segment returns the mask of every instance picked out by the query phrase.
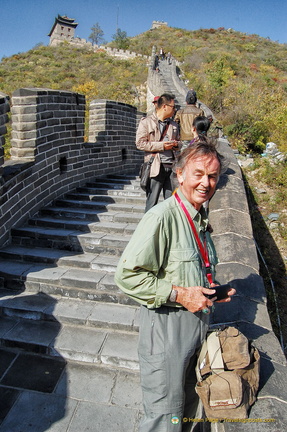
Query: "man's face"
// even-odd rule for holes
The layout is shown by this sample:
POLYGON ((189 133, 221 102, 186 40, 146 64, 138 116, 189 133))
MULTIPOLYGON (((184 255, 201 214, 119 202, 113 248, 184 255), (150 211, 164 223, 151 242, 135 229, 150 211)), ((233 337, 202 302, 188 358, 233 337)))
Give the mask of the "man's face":
POLYGON ((210 199, 215 191, 216 185, 219 177, 220 169, 220 164, 216 157, 212 155, 201 155, 189 160, 182 172, 178 171, 177 176, 180 185, 180 189, 188 201, 194 206, 196 210, 200 209, 203 203, 210 199))
POLYGON ((163 105, 164 115, 164 119, 169 118, 173 116, 175 111, 175 102, 176 101, 172 100, 168 103, 163 105))

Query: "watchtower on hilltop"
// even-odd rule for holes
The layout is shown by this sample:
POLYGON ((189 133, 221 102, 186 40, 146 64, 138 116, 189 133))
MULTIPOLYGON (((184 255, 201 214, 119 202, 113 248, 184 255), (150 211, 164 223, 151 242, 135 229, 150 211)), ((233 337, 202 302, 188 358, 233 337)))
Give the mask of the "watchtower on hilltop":
POLYGON ((51 38, 50 39, 49 45, 57 45, 57 44, 66 40, 69 41, 74 37, 74 33, 77 26, 78 26, 78 22, 77 24, 74 19, 68 18, 67 16, 63 16, 57 15, 59 16, 55 18, 55 20, 54 24, 49 34, 47 35, 51 38))
POLYGON ((166 26, 169 24, 166 22, 162 21, 158 21, 154 20, 152 23, 152 25, 151 29, 155 29, 160 27, 162 26, 166 26))

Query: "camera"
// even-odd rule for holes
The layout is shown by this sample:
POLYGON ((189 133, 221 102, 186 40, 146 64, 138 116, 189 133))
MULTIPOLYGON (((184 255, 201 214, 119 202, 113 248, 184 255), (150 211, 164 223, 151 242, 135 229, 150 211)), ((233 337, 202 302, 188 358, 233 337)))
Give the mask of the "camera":
POLYGON ((222 284, 224 285, 220 285, 210 288, 215 290, 217 291, 213 294, 205 294, 206 297, 210 299, 217 297, 215 301, 217 301, 225 299, 228 297, 228 292, 232 287, 228 284, 222 284))

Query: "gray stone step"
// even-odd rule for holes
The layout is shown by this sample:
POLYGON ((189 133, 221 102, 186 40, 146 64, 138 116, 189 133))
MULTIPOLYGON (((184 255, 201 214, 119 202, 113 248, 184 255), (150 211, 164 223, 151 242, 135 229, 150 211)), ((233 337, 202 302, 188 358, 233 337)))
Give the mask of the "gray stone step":
POLYGON ((119 211, 106 211, 96 210, 84 208, 78 208, 60 207, 52 206, 50 207, 46 207, 41 210, 40 215, 60 217, 66 219, 78 219, 84 221, 94 222, 96 221, 125 222, 138 223, 144 214, 135 212, 131 213, 123 213, 119 208, 119 211))
POLYGON ((97 179, 95 182, 89 183, 88 182, 88 186, 96 187, 100 187, 112 190, 113 189, 129 191, 143 191, 141 190, 139 182, 129 183, 123 183, 110 181, 109 179, 97 179))
MULTIPOLYGON (((70 255, 57 258, 60 265, 52 265, 49 263, 39 263, 17 261, 11 252, 11 259, 0 260, 0 277, 2 280, 2 288, 14 290, 27 290, 35 293, 42 292, 47 294, 60 295, 67 298, 76 298, 101 302, 116 303, 134 305, 136 304, 133 300, 126 296, 117 286, 114 281, 114 269, 117 262, 107 261, 105 264, 103 256, 101 261, 91 261, 91 256, 81 261, 77 258, 70 255), (110 267, 108 271, 105 267, 110 267)), ((43 251, 38 249, 38 256, 43 260, 43 251)), ((19 250, 18 254, 24 253, 24 250, 19 250)), ((51 259, 54 259, 55 254, 53 252, 51 259)), ((32 257, 32 249, 30 253, 32 257)), ((86 257, 86 253, 82 256, 86 257)))
POLYGON ((2 296, 0 300, 1 319, 0 326, 0 338, 2 347, 15 348, 31 352, 44 354, 50 356, 62 357, 67 360, 71 360, 115 366, 138 370, 137 346, 138 318, 139 311, 138 307, 106 304, 96 304, 92 302, 66 299, 60 297, 42 294, 35 294, 28 292, 16 296, 6 295, 2 296))
POLYGON ((139 306, 133 306, 118 304, 92 302, 88 300, 82 300, 62 297, 58 295, 48 295, 44 293, 34 293, 29 291, 12 293, 6 290, 2 292, 0 300, 0 309, 1 317, 14 317, 18 319, 27 319, 35 321, 59 322, 61 325, 66 324, 95 328, 103 328, 111 330, 121 330, 133 332, 138 332, 139 324, 139 306))
POLYGON ((139 186, 138 179, 132 176, 125 179, 119 176, 103 179, 99 179, 58 199, 51 205, 40 210, 38 215, 30 219, 26 226, 14 228, 12 232, 12 243, 0 250, 0 343, 5 349, 20 350, 82 362, 96 363, 102 366, 138 369, 137 338, 139 305, 119 290, 114 281, 114 274, 119 257, 144 213, 145 195, 139 186))
POLYGON ((128 190, 118 189, 107 189, 109 188, 103 186, 101 187, 95 184, 88 183, 85 187, 79 187, 77 190, 80 192, 86 192, 94 194, 113 196, 135 197, 141 197, 145 198, 145 193, 142 189, 138 190, 134 190, 132 189, 128 190))
POLYGON ((124 203, 126 202, 119 203, 96 200, 97 201, 91 200, 85 200, 79 199, 75 200, 64 198, 55 201, 55 206, 72 208, 76 208, 92 210, 98 211, 101 210, 112 211, 116 212, 118 211, 129 212, 144 213, 145 203, 143 200, 141 204, 130 202, 132 203, 124 203))
POLYGON ((146 201, 146 196, 137 196, 115 195, 113 196, 109 195, 105 195, 94 193, 89 192, 89 190, 82 188, 81 190, 77 189, 77 191, 70 193, 65 195, 65 199, 75 201, 93 201, 99 202, 103 204, 106 203, 106 205, 111 204, 120 204, 124 205, 126 204, 130 205, 131 204, 135 204, 139 205, 144 209, 146 201))
POLYGON ((77 230, 81 232, 97 232, 97 231, 113 233, 132 234, 138 223, 115 222, 105 221, 96 222, 90 221, 84 221, 51 217, 35 217, 37 218, 32 218, 28 221, 29 225, 33 226, 73 230, 77 230))
POLYGON ((74 231, 62 229, 56 229, 37 227, 25 227, 12 229, 11 235, 12 233, 13 244, 23 246, 33 246, 36 248, 48 248, 82 252, 104 253, 106 255, 120 255, 130 239, 130 235, 127 234, 102 232, 98 231, 94 233, 83 233, 80 231, 74 231))

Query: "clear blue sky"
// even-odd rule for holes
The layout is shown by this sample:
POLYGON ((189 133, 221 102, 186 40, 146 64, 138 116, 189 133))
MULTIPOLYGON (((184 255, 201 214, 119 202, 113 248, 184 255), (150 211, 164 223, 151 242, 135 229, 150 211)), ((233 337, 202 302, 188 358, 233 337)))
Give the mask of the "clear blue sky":
POLYGON ((203 0, 143 0, 0 0, 0 58, 21 52, 25 52, 32 48, 38 43, 49 44, 48 34, 58 14, 74 18, 78 25, 75 35, 87 39, 91 32, 91 27, 98 22, 104 33, 104 37, 107 42, 111 41, 117 27, 124 31, 131 37, 146 31, 151 27, 153 20, 166 21, 170 27, 176 27, 191 30, 222 27, 229 28, 246 33, 259 35, 281 43, 287 43, 287 0, 203 0))

